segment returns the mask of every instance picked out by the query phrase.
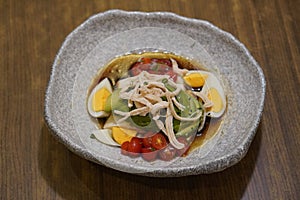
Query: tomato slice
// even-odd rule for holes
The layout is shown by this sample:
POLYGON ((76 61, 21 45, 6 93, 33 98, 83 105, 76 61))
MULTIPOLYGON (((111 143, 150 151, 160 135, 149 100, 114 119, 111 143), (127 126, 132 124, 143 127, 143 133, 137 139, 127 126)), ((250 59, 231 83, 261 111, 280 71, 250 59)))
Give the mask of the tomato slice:
POLYGON ((142 63, 147 64, 151 63, 152 61, 152 59, 147 57, 144 57, 141 59, 142 63))
POLYGON ((176 149, 171 145, 169 145, 165 148, 160 150, 159 152, 159 156, 161 160, 168 161, 173 160, 171 159, 175 158, 176 154, 176 149))
POLYGON ((152 147, 152 136, 157 133, 149 132, 148 132, 143 136, 142 141, 142 143, 144 147, 152 147))
POLYGON ((128 151, 127 155, 132 156, 130 157, 135 157, 139 156, 139 153, 141 153, 142 146, 142 142, 140 138, 134 137, 133 137, 129 143, 128 146, 128 151))
POLYGON ((121 146, 121 154, 126 155, 128 155, 128 150, 129 142, 127 141, 125 142, 123 142, 121 146))
POLYGON ((170 60, 171 59, 159 59, 153 58, 152 61, 157 63, 166 65, 170 67, 172 66, 172 64, 170 60))
POLYGON ((140 62, 136 62, 135 65, 134 63, 130 70, 130 74, 133 76, 135 76, 139 74, 143 71, 147 71, 147 72, 152 74, 156 74, 165 75, 163 74, 169 75, 176 83, 177 78, 177 74, 173 72, 171 61, 168 59, 164 59, 146 58, 142 58, 140 62))
POLYGON ((155 134, 153 137, 152 135, 151 146, 154 148, 158 150, 159 150, 167 146, 167 142, 165 136, 163 134, 159 133, 155 134))
POLYGON ((138 64, 136 64, 131 68, 130 73, 132 76, 136 76, 142 72, 142 68, 141 70, 138 64))
POLYGON ((156 160, 158 152, 158 150, 155 150, 155 149, 151 147, 146 147, 148 148, 142 148, 141 150, 142 154, 141 154, 143 159, 150 162, 156 160))

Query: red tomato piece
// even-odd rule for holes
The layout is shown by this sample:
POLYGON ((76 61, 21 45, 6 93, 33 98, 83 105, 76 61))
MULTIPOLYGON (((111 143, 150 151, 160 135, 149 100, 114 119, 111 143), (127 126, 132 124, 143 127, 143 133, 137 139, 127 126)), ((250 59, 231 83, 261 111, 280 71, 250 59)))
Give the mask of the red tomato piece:
POLYGON ((156 160, 158 152, 158 151, 151 147, 146 147, 148 148, 142 148, 141 150, 142 154, 141 154, 143 159, 150 162, 156 160))
POLYGON ((132 76, 135 76, 141 73, 142 71, 139 67, 139 65, 135 64, 137 65, 135 65, 131 68, 130 73, 132 76))
POLYGON ((152 144, 152 138, 151 137, 147 137, 142 139, 143 145, 145 147, 151 147, 152 146, 151 142, 152 144))
POLYGON ((131 68, 131 70, 130 74, 133 76, 135 76, 139 74, 143 71, 147 71, 148 73, 155 74, 162 74, 162 75, 166 74, 169 75, 175 82, 177 79, 177 74, 173 72, 171 61, 168 59, 164 59, 146 58, 142 58, 140 62, 136 62, 131 68))
POLYGON ((148 133, 147 132, 143 138, 142 137, 142 142, 144 147, 152 147, 152 136, 156 133, 149 132, 148 133))
POLYGON ((159 157, 162 159, 160 160, 168 161, 173 160, 171 159, 175 158, 176 154, 176 149, 171 145, 170 145, 165 148, 160 150, 159 153, 159 157))
POLYGON ((123 143, 122 142, 121 149, 121 154, 126 155, 128 155, 128 150, 129 142, 127 141, 123 143))
POLYGON ((138 66, 140 70, 141 68, 141 71, 149 71, 150 70, 150 66, 152 65, 149 64, 139 64, 138 66))
POLYGON ((134 137, 133 137, 129 143, 128 146, 128 151, 129 156, 133 157, 137 157, 139 154, 140 153, 141 153, 142 146, 142 142, 140 138, 134 137))
POLYGON ((148 64, 152 62, 152 59, 150 58, 144 57, 140 60, 145 64, 148 64))
POLYGON ((151 140, 152 147, 158 150, 163 148, 167 146, 167 142, 165 136, 163 134, 159 133, 158 133, 153 136, 152 137, 152 142, 151 140))
POLYGON ((161 64, 167 65, 167 66, 171 67, 172 65, 170 60, 168 59, 154 59, 156 58, 152 59, 154 63, 155 62, 161 64))

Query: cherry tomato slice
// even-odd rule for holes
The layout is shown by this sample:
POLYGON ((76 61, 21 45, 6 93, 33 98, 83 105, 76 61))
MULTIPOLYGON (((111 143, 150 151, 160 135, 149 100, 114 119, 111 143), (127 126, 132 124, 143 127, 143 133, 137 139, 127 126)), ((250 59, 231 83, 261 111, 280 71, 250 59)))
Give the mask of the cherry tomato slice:
POLYGON ((148 73, 155 74, 162 74, 162 75, 166 74, 169 75, 176 83, 177 78, 177 74, 173 72, 171 61, 168 59, 142 58, 141 62, 137 62, 131 67, 130 74, 133 76, 135 76, 139 74, 143 71, 147 71, 148 73))
POLYGON ((148 64, 152 62, 152 59, 147 57, 143 57, 141 60, 144 64, 148 64))
POLYGON ((158 150, 163 148, 167 146, 167 142, 165 136, 160 133, 155 134, 153 137, 152 135, 152 139, 151 143, 152 147, 158 150))
POLYGON ((159 59, 153 58, 152 61, 156 63, 163 64, 168 66, 171 67, 172 65, 171 61, 168 59, 159 59))
POLYGON ((152 147, 152 136, 156 133, 151 132, 147 132, 143 137, 142 139, 142 143, 144 147, 152 147))
POLYGON ((143 159, 150 162, 156 160, 158 152, 158 150, 155 150, 155 149, 151 147, 146 147, 148 148, 142 148, 141 150, 142 154, 141 154, 143 159))
POLYGON ((142 70, 140 69, 138 64, 136 64, 131 68, 130 73, 132 76, 136 76, 142 72, 142 70))
POLYGON ((152 146, 151 142, 152 144, 152 138, 150 137, 145 137, 147 138, 143 138, 142 141, 144 147, 151 147, 152 146))
POLYGON ((172 146, 170 145, 165 148, 160 150, 159 152, 159 156, 161 160, 168 161, 173 160, 171 159, 175 158, 176 154, 176 149, 172 146))
POLYGON ((140 138, 134 137, 133 137, 129 143, 128 146, 128 153, 129 151, 128 155, 132 157, 137 157, 141 151, 142 146, 142 142, 140 138))
POLYGON ((126 155, 128 155, 128 150, 129 142, 127 141, 125 142, 123 142, 121 146, 121 154, 126 155))

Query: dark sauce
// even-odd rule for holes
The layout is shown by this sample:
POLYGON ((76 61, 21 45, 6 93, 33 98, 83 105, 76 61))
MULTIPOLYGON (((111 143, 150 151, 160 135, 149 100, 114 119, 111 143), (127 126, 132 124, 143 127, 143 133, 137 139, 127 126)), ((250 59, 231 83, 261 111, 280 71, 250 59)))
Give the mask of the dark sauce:
MULTIPOLYGON (((170 53, 150 52, 146 52, 141 54, 130 54, 118 57, 109 62, 107 65, 101 68, 92 82, 91 86, 88 92, 90 94, 91 90, 101 81, 105 78, 108 78, 113 87, 120 78, 127 76, 130 69, 135 63, 139 61, 140 58, 144 57, 151 58, 164 59, 168 59, 172 58, 177 61, 180 68, 184 68, 190 70, 208 70, 199 63, 177 55, 170 53)), ((189 149, 188 152, 189 153, 202 145, 209 139, 213 137, 219 130, 221 126, 222 122, 222 118, 208 118, 207 116, 205 125, 201 133, 196 136, 189 149)), ((102 128, 105 122, 106 118, 104 119, 98 118, 99 127, 102 128)), ((202 88, 194 88, 193 91, 200 91, 202 88)))
POLYGON ((201 131, 199 135, 195 137, 189 148, 188 153, 192 152, 192 151, 201 146, 208 140, 212 138, 219 130, 221 126, 222 122, 222 117, 220 118, 208 118, 207 116, 206 121, 204 127, 201 131))

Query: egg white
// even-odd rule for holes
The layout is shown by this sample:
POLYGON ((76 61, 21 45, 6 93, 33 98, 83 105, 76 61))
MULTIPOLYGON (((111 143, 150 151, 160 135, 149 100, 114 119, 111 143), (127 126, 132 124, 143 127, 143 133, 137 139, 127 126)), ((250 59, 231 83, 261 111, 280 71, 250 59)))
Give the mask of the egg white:
POLYGON ((108 79, 109 78, 105 78, 97 85, 96 86, 92 91, 88 99, 88 106, 87 104, 89 114, 94 117, 98 118, 110 116, 108 115, 111 114, 104 111, 101 111, 97 112, 93 110, 92 106, 93 98, 96 92, 101 89, 104 88, 106 88, 111 94, 112 92, 112 88, 111 84, 108 79))
POLYGON ((204 94, 208 94, 209 89, 214 88, 218 91, 219 95, 220 95, 223 106, 221 110, 218 112, 209 111, 207 112, 207 116, 215 118, 222 116, 225 111, 226 105, 226 99, 224 90, 221 82, 217 77, 217 76, 210 72, 201 70, 191 70, 186 74, 188 75, 192 73, 199 73, 204 75, 208 75, 208 77, 206 79, 201 92, 204 94))
POLYGON ((100 130, 95 130, 91 133, 94 135, 97 140, 105 144, 112 146, 119 146, 121 145, 114 141, 114 139, 112 137, 112 131, 109 129, 98 129, 100 130))

